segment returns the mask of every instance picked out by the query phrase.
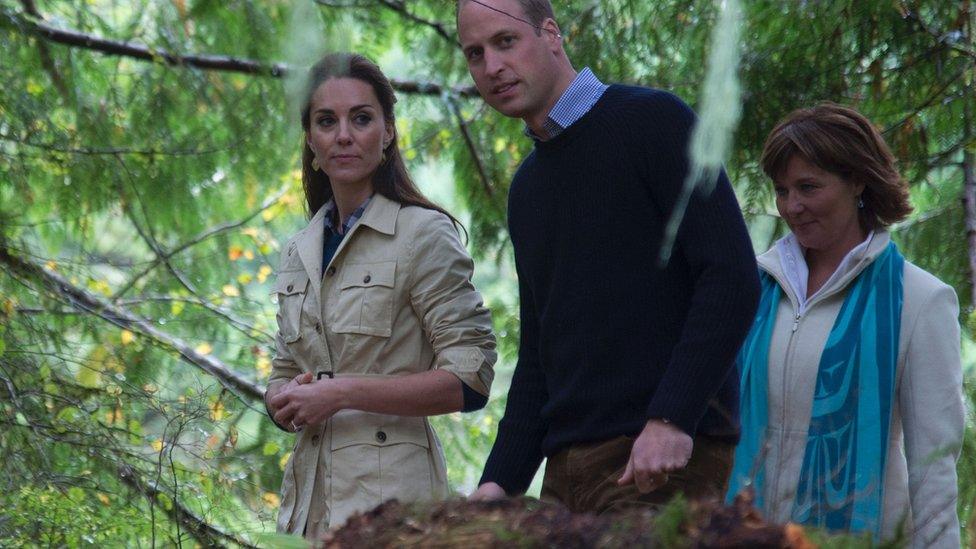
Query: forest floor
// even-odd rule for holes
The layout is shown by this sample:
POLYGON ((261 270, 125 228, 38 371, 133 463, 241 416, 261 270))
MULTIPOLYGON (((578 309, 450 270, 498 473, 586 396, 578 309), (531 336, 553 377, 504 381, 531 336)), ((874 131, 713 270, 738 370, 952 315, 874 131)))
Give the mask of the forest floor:
POLYGON ((593 547, 631 549, 636 547, 765 548, 786 548, 807 549, 817 546, 800 526, 767 524, 746 498, 738 499, 733 505, 725 506, 716 501, 675 501, 659 511, 637 509, 602 515, 574 514, 561 505, 527 498, 492 502, 468 502, 464 500, 451 500, 430 505, 404 505, 394 500, 385 503, 369 512, 352 517, 343 527, 328 534, 322 544, 329 549, 368 547, 453 547, 529 548, 534 547, 584 548, 593 547))

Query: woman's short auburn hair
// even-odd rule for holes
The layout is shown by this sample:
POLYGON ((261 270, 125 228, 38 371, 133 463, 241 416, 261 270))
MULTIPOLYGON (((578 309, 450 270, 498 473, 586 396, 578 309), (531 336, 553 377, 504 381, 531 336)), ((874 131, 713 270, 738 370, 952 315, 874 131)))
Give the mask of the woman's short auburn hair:
POLYGON ((897 170, 895 158, 880 133, 868 119, 852 108, 828 102, 824 102, 813 107, 795 110, 777 124, 765 141, 761 161, 763 172, 774 181, 783 175, 791 159, 798 155, 808 162, 840 177, 848 183, 863 183, 865 186, 861 196, 863 207, 860 211, 860 223, 867 230, 882 228, 905 219, 912 211, 907 183, 897 170))

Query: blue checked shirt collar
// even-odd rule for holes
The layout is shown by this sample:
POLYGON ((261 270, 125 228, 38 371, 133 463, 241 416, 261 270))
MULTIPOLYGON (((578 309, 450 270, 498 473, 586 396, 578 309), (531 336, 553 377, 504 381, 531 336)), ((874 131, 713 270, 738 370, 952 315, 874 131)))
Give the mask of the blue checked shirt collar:
MULTIPOLYGON (((372 198, 371 194, 345 221, 342 225, 342 229, 341 234, 347 234, 352 227, 359 221, 372 198)), ((333 223, 333 218, 335 214, 336 207, 334 198, 331 198, 325 205, 324 223, 325 229, 334 232, 333 223)))
MULTIPOLYGON (((586 114, 599 99, 608 87, 597 78, 588 67, 580 71, 551 110, 544 124, 544 128, 548 135, 547 139, 554 138, 567 128, 586 114)), ((526 126, 524 131, 526 135, 537 141, 542 140, 526 126)))

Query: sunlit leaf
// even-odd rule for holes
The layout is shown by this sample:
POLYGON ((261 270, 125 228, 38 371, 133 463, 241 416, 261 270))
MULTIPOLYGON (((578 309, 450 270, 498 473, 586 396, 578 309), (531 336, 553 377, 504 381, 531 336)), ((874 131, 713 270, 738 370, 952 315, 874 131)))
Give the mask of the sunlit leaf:
POLYGON ((276 454, 280 451, 280 447, 277 443, 273 441, 268 441, 263 447, 262 451, 264 456, 270 456, 276 454))
POLYGON ((225 417, 226 411, 223 403, 220 399, 211 404, 209 408, 210 412, 210 419, 216 422, 221 421, 225 417))

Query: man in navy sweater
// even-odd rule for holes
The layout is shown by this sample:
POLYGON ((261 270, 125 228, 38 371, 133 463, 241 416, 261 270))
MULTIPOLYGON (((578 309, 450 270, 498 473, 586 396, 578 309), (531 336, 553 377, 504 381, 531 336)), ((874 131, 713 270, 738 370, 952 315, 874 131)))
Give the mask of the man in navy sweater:
POLYGON ((738 381, 733 360, 754 316, 759 293, 757 266, 739 207, 723 171, 712 194, 692 197, 667 265, 658 262, 665 227, 688 171, 687 149, 695 114, 674 95, 648 88, 602 84, 588 68, 576 73, 565 53, 549 0, 459 0, 457 14, 460 43, 474 82, 487 103, 502 114, 522 119, 536 147, 516 172, 509 194, 509 226, 519 280, 521 335, 519 354, 504 416, 474 499, 492 499, 524 493, 544 457, 548 458, 541 496, 561 501, 575 511, 601 512, 632 505, 660 505, 679 491, 692 498, 724 492, 738 435, 738 381))

